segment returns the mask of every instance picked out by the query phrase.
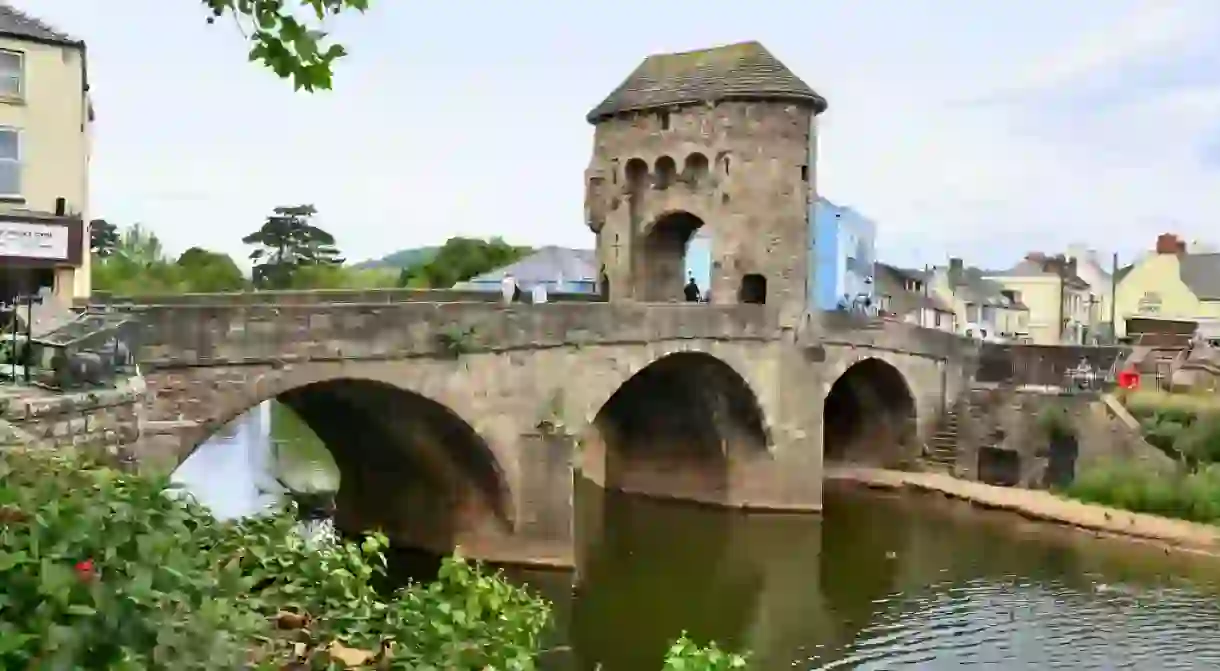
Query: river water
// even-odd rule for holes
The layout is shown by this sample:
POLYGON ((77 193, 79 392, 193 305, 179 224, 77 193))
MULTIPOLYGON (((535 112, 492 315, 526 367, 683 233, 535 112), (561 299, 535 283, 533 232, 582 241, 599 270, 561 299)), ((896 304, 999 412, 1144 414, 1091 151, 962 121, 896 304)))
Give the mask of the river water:
MULTIPOLYGON (((881 493, 828 484, 823 516, 744 514, 605 493, 581 483, 577 493, 580 570, 575 574, 509 571, 556 602, 557 626, 548 668, 614 671, 657 670, 667 642, 686 630, 698 641, 713 639, 730 648, 754 650, 754 669, 954 669, 964 666, 997 669, 1220 669, 1220 561, 1166 554, 1157 548, 1028 521, 930 497, 881 493)), ((221 516, 254 514, 274 498, 260 490, 273 489, 272 463, 299 481, 324 486, 336 477, 321 448, 284 409, 263 406, 205 446, 181 467, 175 477, 221 516), (268 446, 279 441, 278 459, 268 446)))

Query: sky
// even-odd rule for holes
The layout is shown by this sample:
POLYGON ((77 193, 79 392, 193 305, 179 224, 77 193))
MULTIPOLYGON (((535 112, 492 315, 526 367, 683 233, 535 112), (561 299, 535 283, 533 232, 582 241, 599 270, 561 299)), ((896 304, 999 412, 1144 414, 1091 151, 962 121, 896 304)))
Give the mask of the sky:
POLYGON ((328 29, 350 49, 330 92, 303 94, 246 59, 242 34, 231 20, 208 25, 201 0, 9 0, 18 7, 87 42, 96 113, 90 216, 152 227, 172 252, 198 245, 244 257, 241 241, 276 205, 312 203, 348 258, 356 261, 457 236, 501 236, 519 244, 591 247, 594 239, 583 222, 583 173, 592 151, 592 130, 583 118, 647 55, 757 39, 830 102, 821 120, 817 191, 877 221, 879 258, 902 265, 937 263, 953 255, 989 268, 1010 265, 1029 250, 1059 251, 1074 241, 1129 259, 1165 232, 1220 242, 1220 3, 1213 0, 1027 0, 1001 3, 972 0, 771 0, 767 2, 619 0, 612 4, 538 2, 445 4, 371 0, 371 11, 328 22, 328 29))

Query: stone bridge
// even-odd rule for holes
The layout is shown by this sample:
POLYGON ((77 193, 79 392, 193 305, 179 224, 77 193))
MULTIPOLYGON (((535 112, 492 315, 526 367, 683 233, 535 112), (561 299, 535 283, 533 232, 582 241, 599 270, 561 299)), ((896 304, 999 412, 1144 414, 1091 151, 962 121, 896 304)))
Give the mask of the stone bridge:
POLYGON ((331 303, 303 294, 234 294, 127 305, 145 324, 140 360, 152 400, 139 458, 145 466, 174 467, 217 431, 263 401, 276 398, 295 410, 331 450, 341 471, 338 522, 347 529, 381 528, 400 543, 444 552, 460 545, 469 556, 564 565, 572 563, 572 482, 575 473, 606 487, 638 493, 743 508, 817 511, 821 502, 824 407, 826 452, 830 458, 892 461, 917 455, 919 426, 934 421, 969 369, 958 340, 898 324, 861 325, 808 318, 800 328, 784 328, 770 306, 567 302, 512 306, 483 302, 419 302, 405 292, 388 300, 330 294, 331 303))

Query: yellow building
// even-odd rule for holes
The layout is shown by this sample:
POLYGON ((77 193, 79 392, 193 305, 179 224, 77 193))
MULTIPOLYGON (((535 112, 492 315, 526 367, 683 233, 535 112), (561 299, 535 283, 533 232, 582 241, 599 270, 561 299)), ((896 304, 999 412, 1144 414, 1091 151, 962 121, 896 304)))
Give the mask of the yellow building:
POLYGON ((1022 342, 1029 340, 1029 310, 1018 292, 1005 289, 1001 284, 985 279, 979 269, 965 267, 961 259, 953 258, 948 267, 936 267, 929 278, 929 290, 941 302, 951 307, 954 314, 954 332, 970 337, 1022 342))
POLYGON ((1154 252, 1134 263, 1119 270, 1115 304, 1119 337, 1127 335, 1127 320, 1138 317, 1157 319, 1195 321, 1204 337, 1211 339, 1220 338, 1220 253, 1188 253, 1186 246, 1177 236, 1165 234, 1158 237, 1154 252))
POLYGON ((984 271, 984 277, 1018 296, 1028 309, 1028 333, 1031 343, 1040 345, 1081 344, 1091 342, 1092 336, 1098 333, 1098 321, 1102 300, 1101 295, 1094 292, 1088 283, 1077 275, 1075 259, 1032 253, 1012 268, 1000 271, 984 271))
POLYGON ((0 4, 0 301, 10 300, 13 295, 49 288, 63 301, 90 294, 89 251, 90 244, 85 215, 88 209, 88 173, 92 111, 89 101, 85 45, 6 4, 0 4))

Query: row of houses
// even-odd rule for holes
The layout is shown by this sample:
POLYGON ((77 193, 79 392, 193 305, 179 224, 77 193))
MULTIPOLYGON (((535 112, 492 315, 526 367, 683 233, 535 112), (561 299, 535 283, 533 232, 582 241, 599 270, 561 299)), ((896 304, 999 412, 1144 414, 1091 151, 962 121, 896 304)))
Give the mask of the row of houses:
POLYGON ((1095 251, 1077 246, 1057 255, 1031 251, 1009 269, 992 270, 966 266, 961 259, 950 259, 946 265, 917 270, 901 268, 878 262, 874 269, 872 289, 879 312, 928 327, 980 337, 1044 344, 1091 344, 1131 339, 1143 332, 1196 332, 1205 340, 1220 341, 1220 254, 1194 249, 1174 234, 1161 234, 1151 249, 1121 268, 1114 259, 1107 270, 1095 251))

